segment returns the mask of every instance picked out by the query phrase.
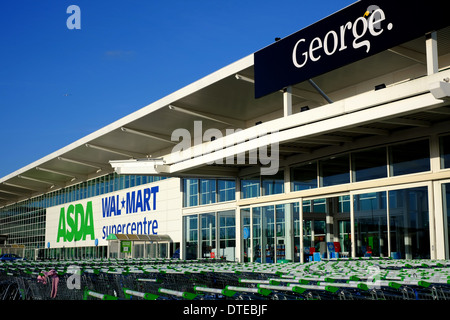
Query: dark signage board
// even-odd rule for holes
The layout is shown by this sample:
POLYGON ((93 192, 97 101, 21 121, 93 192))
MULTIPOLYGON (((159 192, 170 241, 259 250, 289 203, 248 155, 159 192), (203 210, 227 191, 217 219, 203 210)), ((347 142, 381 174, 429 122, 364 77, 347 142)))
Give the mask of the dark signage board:
POLYGON ((450 2, 440 0, 416 1, 394 0, 361 0, 309 26, 254 53, 255 85, 255 97, 258 98, 354 62, 440 29, 449 25, 450 18, 449 14, 450 2))

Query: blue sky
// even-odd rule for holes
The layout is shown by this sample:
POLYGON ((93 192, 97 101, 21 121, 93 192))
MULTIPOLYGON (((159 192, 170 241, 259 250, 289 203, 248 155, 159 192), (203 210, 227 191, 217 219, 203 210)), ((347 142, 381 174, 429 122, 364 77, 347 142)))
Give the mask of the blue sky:
POLYGON ((86 0, 7 0, 0 4, 0 178, 21 168, 217 70, 272 43, 275 37, 285 37, 351 4, 355 0, 331 0, 313 1, 291 0, 278 1, 258 0, 125 0, 120 1, 86 0), (81 10, 81 30, 69 30, 65 22, 71 15, 65 12, 70 5, 77 5, 81 10))

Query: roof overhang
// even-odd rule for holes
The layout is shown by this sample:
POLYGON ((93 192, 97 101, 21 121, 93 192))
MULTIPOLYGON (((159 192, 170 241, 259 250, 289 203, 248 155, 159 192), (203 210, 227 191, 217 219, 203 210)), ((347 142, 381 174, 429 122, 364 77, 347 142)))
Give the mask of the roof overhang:
POLYGON ((437 50, 441 64, 439 72, 427 76, 427 52, 425 36, 416 39, 316 77, 313 82, 335 102, 331 103, 307 81, 293 85, 289 92, 277 91, 258 99, 254 98, 254 55, 250 55, 217 71, 82 138, 0 179, 0 207, 70 186, 116 171, 121 174, 147 174, 185 177, 194 176, 232 177, 241 176, 250 167, 254 167, 251 150, 278 143, 280 161, 335 144, 348 143, 369 136, 388 135, 394 131, 409 127, 431 126, 436 123, 450 120, 448 105, 449 86, 444 79, 450 78, 450 72, 447 68, 450 64, 450 26, 437 31, 437 50), (181 134, 190 133, 190 146, 180 150, 181 134), (242 163, 226 160, 245 153, 242 163), (287 97, 292 109, 286 116, 284 106, 287 97), (380 83, 386 84, 381 91, 373 88, 380 83), (200 122, 201 132, 197 131, 200 122))
MULTIPOLYGON (((408 82, 398 86, 385 89, 383 93, 369 92, 342 100, 336 102, 308 112, 308 117, 301 113, 277 119, 207 142, 186 149, 180 157, 179 152, 174 152, 157 161, 149 160, 136 160, 110 161, 117 173, 124 174, 175 175, 210 164, 227 164, 232 165, 238 163, 237 155, 248 153, 255 149, 270 148, 272 156, 275 151, 278 158, 280 146, 289 142, 313 139, 319 139, 338 130, 350 130, 354 128, 360 128, 371 123, 387 121, 424 111, 429 111, 447 105, 450 97, 450 83, 438 80, 444 77, 450 77, 450 71, 408 82)), ((250 158, 248 162, 243 164, 250 165, 250 158)), ((420 127, 420 122, 414 123, 420 127)), ((331 136, 327 139, 332 141, 331 136)))
POLYGON ((111 241, 115 240, 122 241, 131 241, 138 242, 142 241, 147 242, 171 242, 172 240, 169 235, 159 235, 137 234, 109 234, 106 240, 111 241))

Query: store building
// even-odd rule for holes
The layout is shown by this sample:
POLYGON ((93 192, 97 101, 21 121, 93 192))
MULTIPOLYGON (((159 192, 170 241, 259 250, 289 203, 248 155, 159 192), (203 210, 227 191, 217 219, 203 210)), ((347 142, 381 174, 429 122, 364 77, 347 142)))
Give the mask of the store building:
POLYGON ((184 259, 223 258, 233 261, 277 262, 285 260, 302 262, 320 255, 358 257, 367 255, 411 259, 422 258, 449 259, 450 187, 450 28, 438 1, 428 1, 420 11, 403 14, 407 2, 378 1, 376 6, 360 1, 324 19, 215 72, 5 177, 0 180, 0 233, 8 236, 8 244, 26 245, 26 254, 31 257, 106 256, 109 234, 146 235, 165 235, 170 241, 137 245, 123 254, 130 256, 179 256, 184 259))

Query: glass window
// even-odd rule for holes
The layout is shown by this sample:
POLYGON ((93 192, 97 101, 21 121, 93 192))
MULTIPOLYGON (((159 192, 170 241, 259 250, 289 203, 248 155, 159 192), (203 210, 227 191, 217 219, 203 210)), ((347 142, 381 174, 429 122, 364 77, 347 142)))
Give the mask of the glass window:
POLYGON ((444 219, 443 223, 445 232, 445 237, 447 238, 446 257, 448 260, 449 256, 450 234, 450 183, 445 183, 447 184, 442 184, 442 195, 443 203, 442 203, 444 215, 444 219))
POLYGON ((200 182, 200 205, 210 204, 212 203, 216 203, 216 180, 214 179, 201 179, 200 182))
POLYGON ((353 173, 353 182, 362 181, 387 177, 387 151, 386 147, 382 147, 365 151, 352 153, 353 173))
POLYGON ((303 213, 326 213, 326 199, 324 198, 322 199, 308 200, 304 200, 303 203, 303 213))
POLYGON ((309 253, 310 252, 310 248, 312 248, 314 243, 313 242, 312 234, 313 225, 312 227, 313 220, 309 220, 305 219, 304 218, 302 226, 303 228, 303 243, 304 251, 309 253))
POLYGON ((257 177, 247 178, 241 179, 241 189, 242 197, 243 199, 247 198, 258 197, 260 196, 260 178, 258 175, 257 177))
POLYGON ((229 261, 235 261, 236 240, 235 223, 235 211, 233 210, 218 212, 219 226, 219 252, 220 258, 229 261))
POLYGON ((274 205, 262 207, 262 249, 263 258, 262 262, 269 263, 274 263, 274 255, 275 235, 274 231, 275 227, 274 205))
POLYGON ((285 235, 285 227, 286 229, 285 222, 285 207, 286 205, 282 204, 284 205, 276 205, 276 233, 277 239, 280 237, 284 237, 285 235))
POLYGON ((349 154, 344 156, 334 157, 327 159, 319 161, 320 174, 322 183, 321 184, 322 187, 348 183, 350 182, 349 154))
POLYGON ((334 201, 332 200, 337 199, 338 205, 338 213, 349 213, 350 211, 350 204, 351 206, 350 200, 350 196, 348 195, 344 195, 346 196, 342 196, 331 198, 329 198, 329 201, 334 201))
POLYGON ((314 163, 307 164, 299 167, 295 167, 291 168, 291 185, 292 191, 297 191, 310 189, 317 188, 317 162, 312 162, 314 163))
POLYGON ((252 209, 252 218, 253 228, 252 232, 253 244, 253 261, 256 262, 261 262, 261 251, 262 247, 261 238, 261 209, 260 207, 256 207, 252 209))
POLYGON ((198 239, 198 218, 196 214, 191 216, 184 216, 184 223, 185 229, 184 227, 185 245, 185 255, 187 260, 197 259, 198 239))
POLYGON ((391 174, 394 176, 408 174, 430 170, 430 159, 429 142, 427 138, 426 140, 416 141, 403 144, 394 145, 389 147, 389 150, 391 158, 391 174))
POLYGON ((302 224, 301 225, 300 216, 300 207, 298 202, 297 202, 290 204, 292 213, 293 215, 293 224, 294 246, 294 262, 300 262, 300 228, 302 224))
POLYGON ((356 254, 358 257, 367 256, 388 257, 387 222, 386 191, 380 192, 355 195, 354 200, 355 231, 356 235, 356 254))
MULTIPOLYGON (((291 211, 291 204, 285 204, 281 205, 275 205, 276 223, 275 227, 276 239, 276 261, 283 261, 286 259, 291 259, 292 257, 291 253, 286 251, 286 242, 286 232, 289 236, 292 232, 291 226, 286 226, 287 221, 286 220, 290 221, 290 219, 286 219, 286 215, 290 215, 291 211)), ((287 247, 290 249, 290 246, 287 247)))
POLYGON ((419 187, 417 188, 405 189, 389 191, 389 204, 391 255, 395 255, 399 258, 406 259, 430 259, 430 241, 429 224, 428 201, 428 192, 427 187, 419 187))
POLYGON ((231 201, 235 200, 235 196, 236 186, 235 180, 218 180, 218 202, 231 201))
POLYGON ((201 243, 201 258, 215 258, 217 253, 216 246, 216 221, 214 213, 209 213, 205 214, 200 214, 200 229, 201 233, 200 237, 201 243))
POLYGON ((183 191, 184 189, 183 195, 184 205, 185 207, 196 206, 198 205, 198 179, 184 179, 183 182, 183 191))
POLYGON ((443 136, 439 138, 440 146, 441 165, 441 169, 448 168, 450 168, 450 135, 446 135, 448 136, 443 136))
POLYGON ((280 170, 279 170, 277 174, 273 175, 265 175, 261 176, 262 182, 262 189, 263 195, 269 195, 283 193, 284 191, 284 171, 280 170))

